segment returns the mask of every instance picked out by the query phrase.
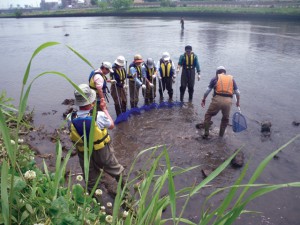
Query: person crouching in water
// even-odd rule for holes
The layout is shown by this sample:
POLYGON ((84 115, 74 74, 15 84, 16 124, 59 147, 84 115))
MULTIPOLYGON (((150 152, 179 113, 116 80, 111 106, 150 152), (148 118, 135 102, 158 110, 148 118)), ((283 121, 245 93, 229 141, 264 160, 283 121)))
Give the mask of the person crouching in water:
POLYGON ((145 65, 144 83, 146 83, 146 88, 145 92, 143 89, 143 94, 145 98, 145 105, 147 105, 153 103, 156 96, 156 78, 157 70, 153 59, 152 58, 148 58, 145 65))
POLYGON ((223 137, 227 126, 229 122, 229 118, 232 102, 233 95, 235 94, 237 98, 236 106, 239 107, 240 105, 240 93, 238 89, 237 85, 232 75, 226 74, 226 70, 224 66, 219 66, 216 70, 216 77, 212 78, 208 87, 204 95, 202 100, 201 105, 204 109, 205 105, 206 98, 212 89, 214 89, 214 92, 212 100, 206 113, 205 114, 204 123, 204 127, 205 131, 202 139, 209 139, 209 129, 212 117, 218 114, 221 109, 222 117, 220 126, 219 137, 223 137))
POLYGON ((113 70, 114 72, 110 74, 111 76, 111 95, 114 101, 115 109, 117 117, 118 116, 122 113, 126 112, 127 108, 127 102, 126 89, 127 87, 125 83, 127 76, 126 69, 124 68, 125 64, 125 60, 124 56, 118 56, 113 65, 113 70))
MULTIPOLYGON (((102 169, 118 181, 119 181, 121 174, 124 174, 124 168, 118 161, 114 153, 114 150, 111 144, 111 138, 108 132, 108 129, 114 129, 114 123, 107 109, 105 100, 101 97, 100 102, 100 107, 102 111, 97 111, 95 119, 95 127, 92 153, 89 162, 89 174, 88 181, 85 180, 89 191, 91 191, 95 185, 97 180, 101 174, 100 170, 102 169)), ((86 100, 76 89, 74 93, 75 97, 75 103, 80 109, 76 112, 72 112, 67 116, 70 130, 70 138, 77 150, 80 164, 83 173, 84 175, 84 126, 85 129, 87 140, 89 136, 92 120, 92 115, 97 93, 86 84, 80 84, 79 87, 86 97, 86 100)), ((121 180, 124 186, 124 179, 121 180)), ((88 143, 86 143, 87 147, 88 143)))

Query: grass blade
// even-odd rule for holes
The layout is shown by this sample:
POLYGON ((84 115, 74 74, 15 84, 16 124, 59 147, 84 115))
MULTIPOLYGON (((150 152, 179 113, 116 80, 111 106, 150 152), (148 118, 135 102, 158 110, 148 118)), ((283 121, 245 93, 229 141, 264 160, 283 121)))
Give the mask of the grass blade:
POLYGON ((8 164, 5 159, 2 164, 1 171, 1 202, 2 216, 4 220, 5 225, 8 225, 10 220, 9 215, 10 215, 9 211, 9 207, 8 192, 7 179, 8 181, 8 164))

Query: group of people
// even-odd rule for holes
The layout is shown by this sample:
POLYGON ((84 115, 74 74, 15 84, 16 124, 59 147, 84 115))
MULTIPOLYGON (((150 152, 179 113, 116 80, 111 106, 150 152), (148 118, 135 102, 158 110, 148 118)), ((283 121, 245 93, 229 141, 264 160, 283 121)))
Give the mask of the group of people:
MULTIPOLYGON (((94 106, 98 107, 95 122, 94 145, 89 167, 90 168, 88 185, 89 189, 93 188, 100 173, 100 169, 104 169, 109 174, 116 178, 117 182, 124 173, 124 168, 118 161, 115 156, 108 130, 114 128, 114 123, 107 109, 106 102, 108 101, 107 94, 110 93, 114 101, 115 109, 117 116, 127 110, 127 90, 129 87, 130 104, 131 108, 137 107, 139 100, 139 92, 141 88, 145 100, 145 104, 149 104, 153 102, 156 97, 157 82, 158 83, 160 99, 163 100, 163 92, 167 90, 170 102, 173 98, 173 90, 172 85, 182 68, 180 86, 180 101, 183 101, 186 88, 188 89, 188 98, 191 102, 193 98, 195 80, 200 81, 200 66, 197 55, 192 50, 192 46, 187 45, 184 52, 180 57, 176 68, 168 52, 164 52, 161 58, 156 64, 152 58, 148 58, 145 62, 140 54, 135 54, 133 61, 129 64, 127 72, 127 64, 124 56, 118 56, 112 65, 110 62, 103 62, 99 69, 92 71, 88 79, 89 83, 78 85, 85 97, 75 89, 75 103, 79 108, 79 110, 70 114, 68 118, 70 130, 70 138, 75 145, 78 151, 79 161, 83 171, 84 166, 83 140, 84 128, 88 138, 92 122, 92 115, 94 106), (107 87, 110 82, 110 89, 107 87)), ((234 94, 237 96, 236 106, 239 106, 240 98, 239 91, 236 83, 232 76, 227 74, 225 67, 221 66, 216 69, 216 75, 210 82, 209 86, 205 92, 201 104, 205 108, 206 98, 213 88, 214 90, 212 101, 204 117, 204 139, 209 139, 209 129, 212 117, 221 111, 223 115, 220 127, 219 136, 223 137, 226 128, 228 124, 231 105, 234 94)))
POLYGON ((164 52, 157 63, 154 62, 153 58, 148 58, 145 62, 140 54, 136 54, 133 60, 128 67, 128 71, 124 56, 118 56, 114 63, 107 62, 103 62, 100 68, 95 70, 90 74, 89 81, 90 87, 96 91, 98 102, 97 106, 99 106, 99 99, 104 98, 108 100, 107 95, 109 91, 110 93, 114 101, 116 116, 127 110, 127 88, 129 88, 130 103, 130 107, 133 108, 137 107, 139 100, 140 88, 145 99, 145 104, 153 103, 156 97, 157 84, 158 85, 160 100, 163 100, 163 93, 166 89, 169 97, 169 101, 173 101, 173 88, 172 86, 181 68, 182 68, 180 92, 180 101, 183 101, 186 88, 188 88, 189 96, 189 101, 192 101, 194 91, 195 77, 196 71, 198 75, 196 79, 200 80, 200 66, 197 55, 192 50, 192 46, 189 45, 185 47, 185 52, 180 57, 176 68, 168 52, 164 52), (108 83, 110 83, 110 91, 108 87, 108 83))

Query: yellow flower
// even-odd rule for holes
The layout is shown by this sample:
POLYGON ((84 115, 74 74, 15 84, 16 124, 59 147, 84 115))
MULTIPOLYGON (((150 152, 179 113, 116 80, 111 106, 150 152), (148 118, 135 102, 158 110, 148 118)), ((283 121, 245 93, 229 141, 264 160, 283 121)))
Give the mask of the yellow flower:
POLYGON ((105 219, 107 223, 112 223, 113 219, 114 218, 110 215, 107 215, 105 219))
POLYGON ((36 178, 36 174, 35 171, 29 170, 25 172, 24 176, 26 180, 32 180, 36 178))
POLYGON ((76 178, 77 181, 82 181, 83 179, 84 178, 80 175, 79 174, 76 178))
POLYGON ((97 189, 95 192, 96 196, 101 196, 102 194, 103 193, 101 189, 97 189))

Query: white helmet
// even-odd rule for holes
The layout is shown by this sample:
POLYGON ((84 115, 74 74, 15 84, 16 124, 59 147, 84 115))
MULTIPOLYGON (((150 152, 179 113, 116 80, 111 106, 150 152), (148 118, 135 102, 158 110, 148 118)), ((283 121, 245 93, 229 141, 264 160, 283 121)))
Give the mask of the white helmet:
POLYGON ((170 59, 170 54, 167 52, 163 52, 162 57, 163 61, 169 61, 170 59))
POLYGON ((114 63, 120 66, 124 66, 125 64, 125 57, 123 56, 118 56, 114 63))
POLYGON ((112 70, 112 66, 110 62, 102 62, 102 66, 105 68, 107 68, 111 73, 115 72, 112 70))
POLYGON ((217 67, 216 71, 223 70, 226 72, 226 70, 224 66, 220 66, 218 67, 217 67))
POLYGON ((154 67, 154 60, 152 58, 148 58, 146 63, 148 67, 149 69, 150 67, 150 69, 154 67))

